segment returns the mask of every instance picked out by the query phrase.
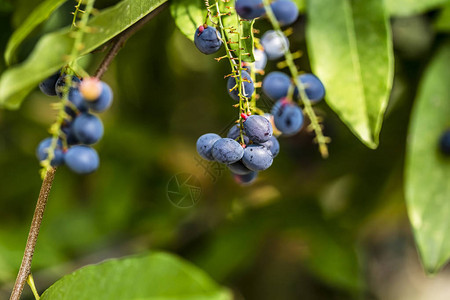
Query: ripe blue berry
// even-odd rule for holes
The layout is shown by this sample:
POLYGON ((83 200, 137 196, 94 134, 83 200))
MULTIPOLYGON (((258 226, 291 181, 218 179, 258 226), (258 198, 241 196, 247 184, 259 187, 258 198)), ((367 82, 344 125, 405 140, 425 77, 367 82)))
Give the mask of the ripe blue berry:
MULTIPOLYGON (((58 79, 55 86, 55 90, 58 97, 62 98, 66 83, 68 80, 70 75, 63 75, 58 78, 58 79)), ((78 87, 80 83, 81 82, 79 78, 74 75, 72 75, 71 78, 71 86, 69 90, 69 94, 71 90, 74 89, 78 88, 78 87)))
POLYGON ((252 172, 252 171, 245 166, 242 162, 241 160, 238 161, 234 163, 230 164, 227 165, 227 166, 233 174, 241 175, 245 175, 252 172))
MULTIPOLYGON (((48 150, 52 143, 52 138, 50 137, 41 141, 36 150, 36 155, 39 161, 42 161, 48 158, 48 150)), ((61 140, 57 140, 57 145, 54 152, 54 157, 51 162, 50 161, 51 166, 55 167, 60 165, 64 163, 64 154, 62 148, 62 144, 61 140)))
POLYGON ((56 91, 55 89, 56 83, 60 76, 60 71, 57 72, 40 83, 39 86, 40 90, 45 94, 50 96, 54 96, 56 95, 56 91))
POLYGON ((249 169, 253 171, 262 171, 268 169, 272 165, 273 159, 271 152, 261 145, 252 144, 248 146, 244 149, 244 154, 242 158, 243 164, 249 169))
POLYGON ((303 115, 301 109, 296 105, 292 103, 285 100, 278 100, 272 108, 271 112, 274 117, 274 121, 276 128, 280 131, 285 135, 293 135, 299 132, 302 126, 303 122, 303 115))
POLYGON ((244 153, 244 150, 240 144, 234 140, 229 138, 222 138, 215 142, 212 148, 212 155, 215 160, 221 163, 227 164, 231 164, 241 159, 244 153))
POLYGON ((243 185, 247 185, 252 183, 256 178, 258 174, 258 172, 253 172, 253 171, 249 173, 244 175, 234 174, 233 175, 234 178, 237 183, 243 185))
POLYGON ((448 129, 441 135, 439 143, 440 149, 443 154, 447 156, 450 156, 450 129, 448 129))
POLYGON ((86 101, 88 105, 89 108, 94 112, 100 113, 105 111, 106 110, 111 106, 113 99, 113 94, 111 89, 108 84, 104 83, 106 82, 101 81, 100 83, 101 87, 101 91, 100 96, 96 99, 92 101, 86 101))
POLYGON ((282 98, 287 96, 289 88, 291 84, 291 80, 290 80, 289 76, 284 73, 278 71, 274 71, 266 75, 263 80, 262 86, 263 92, 273 100, 278 100, 282 98))
POLYGON ((269 140, 273 133, 272 125, 270 123, 265 117, 257 115, 251 115, 245 120, 243 124, 246 134, 249 138, 249 139, 255 143, 261 143, 265 142, 269 140))
MULTIPOLYGON (((247 71, 242 70, 241 75, 243 80, 242 89, 242 95, 248 98, 250 98, 254 92, 254 85, 250 75, 247 71)), ((229 77, 227 82, 227 86, 228 92, 231 97, 232 98, 237 101, 239 101, 239 88, 236 83, 236 78, 234 77, 229 77)))
POLYGON ((92 148, 88 146, 81 145, 77 145, 69 148, 65 156, 65 163, 70 169, 76 173, 81 174, 88 174, 93 172, 98 169, 99 165, 99 158, 97 152, 92 148))
POLYGON ((271 4, 271 8, 276 18, 280 24, 281 26, 285 26, 290 25, 296 21, 298 17, 299 11, 297 5, 293 2, 289 0, 277 0, 271 4))
MULTIPOLYGON (((229 130, 227 134, 227 138, 230 138, 239 142, 241 142, 240 137, 240 129, 239 125, 233 125, 229 130)), ((243 133, 244 143, 247 144, 250 142, 249 137, 245 135, 245 129, 243 133)))
POLYGON ((73 131, 73 127, 72 126, 73 122, 68 122, 64 124, 61 127, 62 132, 65 134, 67 143, 70 147, 70 145, 80 144, 80 142, 75 135, 73 131))
POLYGON ((83 113, 76 117, 72 125, 72 129, 75 136, 80 143, 87 144, 93 144, 100 140, 103 135, 104 131, 102 121, 97 117, 91 114, 87 113, 83 113))
POLYGON ((283 33, 279 31, 270 30, 265 32, 261 39, 261 43, 267 56, 269 60, 274 60, 279 58, 284 55, 285 51, 289 49, 289 41, 283 33))
POLYGON ((249 20, 259 17, 260 17, 265 14, 265 9, 262 0, 236 0, 235 3, 235 7, 236 11, 240 17, 244 19, 249 20))
MULTIPOLYGON (((88 111, 88 107, 86 102, 85 102, 78 89, 71 89, 69 92, 68 99, 78 111, 79 112, 83 113, 88 111)), ((73 118, 75 118, 77 114, 77 110, 76 112, 71 105, 66 105, 65 110, 66 113, 73 118)))
POLYGON ((274 158, 278 155, 280 148, 279 142, 278 141, 276 137, 272 136, 271 137, 268 141, 267 141, 263 143, 259 144, 263 146, 271 152, 273 158, 274 158))
POLYGON ((199 51, 205 54, 212 54, 218 51, 222 44, 221 36, 217 29, 213 27, 209 26, 205 27, 203 26, 199 26, 196 31, 194 37, 194 42, 199 51))
MULTIPOLYGON (((303 74, 298 76, 298 80, 300 80, 305 87, 305 91, 307 96, 309 100, 313 102, 317 102, 324 98, 325 94, 325 88, 323 84, 320 80, 319 78, 312 74, 308 73, 307 74, 303 74)), ((297 88, 296 91, 297 93, 297 88)))
POLYGON ((212 148, 215 142, 222 138, 218 135, 213 133, 208 133, 199 137, 196 144, 198 154, 203 158, 210 161, 214 161, 214 157, 212 155, 212 148))

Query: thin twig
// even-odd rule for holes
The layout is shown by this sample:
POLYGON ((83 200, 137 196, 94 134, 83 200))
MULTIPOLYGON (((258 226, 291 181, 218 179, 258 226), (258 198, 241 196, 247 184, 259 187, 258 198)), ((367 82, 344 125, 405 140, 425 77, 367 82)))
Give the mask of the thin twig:
POLYGON ((10 295, 10 300, 19 300, 28 277, 30 273, 31 265, 34 252, 37 240, 45 209, 56 171, 56 168, 50 168, 47 172, 42 184, 32 221, 28 237, 24 254, 22 261, 11 296, 10 295))
POLYGON ((118 53, 124 44, 126 40, 139 30, 149 21, 167 7, 168 7, 168 2, 165 2, 157 8, 148 14, 143 18, 121 33, 116 37, 111 48, 103 60, 95 73, 94 77, 98 79, 102 77, 115 57, 118 53))

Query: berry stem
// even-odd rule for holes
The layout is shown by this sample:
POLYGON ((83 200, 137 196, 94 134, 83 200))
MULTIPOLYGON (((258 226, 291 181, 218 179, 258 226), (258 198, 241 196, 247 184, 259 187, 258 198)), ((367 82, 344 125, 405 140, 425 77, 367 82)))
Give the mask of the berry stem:
POLYGON ((30 273, 27 278, 27 282, 31 289, 34 296, 36 300, 40 300, 40 298, 39 294, 36 289, 34 279, 31 272, 30 273))
POLYGON ((10 300, 19 300, 26 282, 30 273, 32 260, 34 253, 37 240, 45 209, 54 178, 56 168, 50 168, 47 172, 42 184, 39 196, 37 202, 30 229, 22 261, 15 283, 13 290, 10 297, 10 300))
MULTIPOLYGON (((288 66, 292 76, 294 83, 299 91, 304 107, 304 111, 308 116, 311 123, 310 128, 315 132, 316 138, 315 139, 319 146, 319 150, 323 158, 327 158, 329 154, 327 144, 330 140, 329 138, 323 135, 322 128, 320 124, 319 120, 314 111, 312 107, 311 102, 308 97, 305 90, 305 86, 298 78, 298 71, 295 65, 294 61, 294 57, 290 50, 286 47, 284 54, 287 66, 288 66)), ((270 0, 263 0, 266 12, 270 22, 277 33, 281 33, 281 28, 279 23, 274 14, 270 6, 270 0)))

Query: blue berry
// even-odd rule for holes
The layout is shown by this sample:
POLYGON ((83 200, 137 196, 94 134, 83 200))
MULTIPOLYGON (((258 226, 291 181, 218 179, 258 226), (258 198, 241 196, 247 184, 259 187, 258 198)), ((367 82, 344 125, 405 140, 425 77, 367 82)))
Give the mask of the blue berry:
POLYGON ((271 4, 271 8, 276 18, 280 24, 281 26, 285 26, 293 24, 297 19, 299 14, 299 10, 296 4, 293 2, 289 0, 277 0, 271 4))
MULTIPOLYGON (((298 81, 299 79, 304 86, 305 84, 305 88, 306 96, 307 94, 309 100, 313 102, 317 102, 324 98, 325 94, 325 88, 323 84, 320 80, 319 78, 312 74, 308 73, 307 74, 303 74, 298 76, 298 81)), ((296 88, 296 93, 298 93, 297 89, 296 88)))
POLYGON ((287 96, 289 88, 291 84, 290 77, 284 73, 278 71, 274 71, 266 75, 263 80, 262 86, 263 92, 273 100, 278 100, 282 98, 287 96))
POLYGON ((80 144, 80 142, 74 134, 72 126, 73 122, 68 122, 64 124, 61 127, 62 132, 65 134, 67 143, 70 147, 70 145, 80 144))
MULTIPOLYGON (((254 92, 254 85, 250 75, 247 71, 242 70, 241 75, 243 79, 242 91, 242 95, 248 98, 250 98, 254 92)), ((232 98, 237 101, 239 101, 239 88, 236 83, 236 78, 234 77, 229 77, 227 82, 227 86, 228 92, 231 97, 232 98)))
MULTIPOLYGON (((55 86, 55 90, 58 97, 62 98, 66 83, 68 80, 70 75, 63 75, 58 78, 58 79, 55 86)), ((81 82, 79 78, 74 75, 72 75, 71 78, 71 86, 69 90, 69 94, 73 89, 79 88, 78 87, 80 83, 81 82)))
POLYGON ((243 164, 249 169, 253 171, 262 171, 268 169, 272 165, 273 159, 271 152, 261 145, 252 144, 246 147, 242 159, 243 164))
POLYGON ((101 86, 101 92, 99 97, 93 101, 86 101, 88 105, 89 108, 94 112, 100 113, 105 111, 106 110, 111 106, 113 99, 113 94, 111 89, 108 84, 107 85, 104 81, 100 82, 101 86))
MULTIPOLYGON (((53 138, 49 137, 40 142, 36 150, 36 155, 39 161, 42 161, 48 158, 48 150, 52 143, 52 139, 53 138)), ((50 163, 53 167, 55 167, 60 165, 64 163, 64 154, 62 148, 62 144, 61 140, 57 140, 57 145, 54 152, 54 157, 50 163)))
POLYGON ((215 160, 221 163, 227 164, 231 164, 241 159, 244 153, 244 150, 240 144, 234 140, 229 138, 222 138, 215 142, 212 148, 212 155, 215 160))
POLYGON ((203 26, 199 26, 196 31, 194 37, 194 42, 199 51, 205 54, 212 54, 218 51, 222 44, 221 36, 217 29, 213 27, 209 26, 205 27, 203 26))
MULTIPOLYGON (((86 102, 85 102, 78 89, 71 89, 69 92, 68 99, 75 107, 78 111, 79 112, 83 113, 88 111, 88 107, 86 102)), ((71 105, 66 105, 65 110, 66 113, 73 118, 75 118, 77 114, 77 110, 76 112, 71 105)))
POLYGON ((254 63, 255 71, 263 71, 267 63, 267 56, 264 51, 258 49, 254 49, 254 53, 255 61, 254 63))
POLYGON ((261 143, 265 142, 269 140, 273 133, 272 125, 270 123, 265 117, 257 115, 251 115, 245 120, 243 124, 246 134, 249 138, 249 139, 255 143, 261 143))
POLYGON ((263 146, 271 152, 273 158, 274 158, 278 155, 280 148, 279 142, 278 141, 276 137, 272 136, 271 137, 268 141, 259 144, 263 146))
POLYGON ((278 100, 272 108, 271 112, 274 117, 274 123, 277 129, 285 135, 293 135, 299 132, 302 126, 303 122, 303 115, 301 109, 296 105, 285 100, 278 100))
POLYGON ((208 133, 199 137, 196 144, 198 154, 203 158, 210 161, 214 161, 214 157, 212 155, 212 148, 215 142, 222 138, 218 135, 213 133, 208 133))
POLYGON ((235 3, 235 9, 237 13, 240 17, 244 19, 249 20, 259 17, 260 17, 265 14, 265 9, 262 0, 236 0, 235 3))
POLYGON ((443 154, 447 156, 450 156, 450 129, 448 129, 441 135, 439 143, 440 149, 443 154))
POLYGON ((72 129, 75 136, 80 143, 87 144, 93 144, 100 140, 103 135, 104 131, 102 121, 97 117, 91 114, 87 113, 83 113, 76 117, 72 125, 72 129))
POLYGON ((241 160, 238 161, 234 163, 230 164, 227 165, 227 166, 233 174, 241 175, 245 175, 251 172, 253 172, 245 166, 242 162, 241 160))
POLYGON ((60 71, 57 72, 40 83, 39 86, 40 90, 45 94, 50 96, 54 96, 57 95, 55 88, 57 80, 59 79, 60 75, 60 71))
POLYGON ((65 163, 70 169, 76 173, 81 174, 88 174, 93 172, 98 169, 99 165, 99 158, 97 152, 92 148, 88 146, 81 145, 77 145, 69 148, 65 156, 65 163))
MULTIPOLYGON (((241 142, 240 137, 240 129, 239 125, 233 125, 229 130, 227 134, 227 138, 230 138, 239 142, 241 142)), ((245 130, 243 133, 244 143, 247 144, 250 142, 249 138, 245 134, 245 130)))
POLYGON ((267 56, 269 60, 274 60, 279 58, 284 55, 285 51, 289 49, 289 41, 283 33, 279 31, 270 30, 265 32, 261 39, 261 43, 267 56))
POLYGON ((253 172, 253 171, 245 175, 233 174, 233 176, 235 180, 238 184, 247 185, 252 183, 256 178, 258 174, 258 172, 253 172))

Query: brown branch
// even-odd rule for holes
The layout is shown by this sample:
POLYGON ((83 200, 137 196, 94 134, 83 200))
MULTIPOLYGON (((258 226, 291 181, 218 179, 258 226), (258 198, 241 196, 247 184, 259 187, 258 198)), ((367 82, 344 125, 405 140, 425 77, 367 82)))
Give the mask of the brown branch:
POLYGON ((112 44, 113 44, 111 48, 105 57, 96 71, 94 77, 100 79, 106 71, 111 63, 122 47, 128 38, 129 38, 135 33, 141 29, 145 24, 162 11, 168 6, 168 2, 165 2, 137 22, 121 33, 117 36, 115 38, 112 44))
POLYGON ((10 297, 10 300, 19 300, 28 277, 30 273, 31 265, 34 252, 37 240, 45 209, 56 171, 56 168, 52 168, 47 172, 43 181, 38 199, 32 221, 26 245, 25 251, 23 256, 21 265, 16 280, 13 290, 10 297))

